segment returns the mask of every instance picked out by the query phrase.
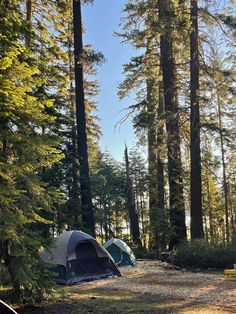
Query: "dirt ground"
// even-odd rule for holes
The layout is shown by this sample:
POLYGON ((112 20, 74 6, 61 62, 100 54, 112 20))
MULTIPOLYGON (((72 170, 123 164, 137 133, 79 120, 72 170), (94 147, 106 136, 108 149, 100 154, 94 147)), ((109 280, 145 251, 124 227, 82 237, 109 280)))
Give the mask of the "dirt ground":
POLYGON ((80 285, 61 288, 55 292, 54 302, 30 308, 17 309, 19 313, 30 314, 28 313, 41 314, 45 313, 52 314, 74 314, 97 313, 127 313, 188 314, 217 314, 236 313, 236 281, 225 281, 222 272, 214 273, 193 272, 181 270, 170 269, 159 262, 155 261, 139 261, 137 266, 132 268, 126 267, 121 269, 123 276, 119 278, 112 278, 95 281, 80 285))

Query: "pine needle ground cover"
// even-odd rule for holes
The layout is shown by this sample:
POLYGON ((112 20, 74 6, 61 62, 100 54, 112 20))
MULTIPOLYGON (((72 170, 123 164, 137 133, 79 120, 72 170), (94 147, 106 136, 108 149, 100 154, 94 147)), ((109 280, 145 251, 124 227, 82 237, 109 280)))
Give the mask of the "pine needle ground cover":
POLYGON ((54 297, 53 302, 45 304, 41 304, 33 308, 18 308, 19 313, 29 314, 30 313, 40 314, 47 313, 71 314, 82 313, 129 313, 188 314, 202 313, 203 314, 222 314, 235 313, 236 303, 236 287, 235 282, 226 282, 222 272, 214 273, 200 272, 196 273, 187 271, 179 270, 165 269, 161 267, 159 262, 153 261, 141 261, 136 268, 124 268, 123 277, 96 281, 78 286, 72 286, 62 289, 58 288, 57 292, 54 297))

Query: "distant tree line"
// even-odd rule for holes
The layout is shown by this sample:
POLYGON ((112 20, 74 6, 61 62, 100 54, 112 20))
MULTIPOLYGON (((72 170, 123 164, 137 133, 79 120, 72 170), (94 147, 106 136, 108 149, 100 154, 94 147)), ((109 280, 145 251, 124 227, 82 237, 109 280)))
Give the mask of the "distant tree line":
POLYGON ((229 1, 192 1, 151 0, 147 1, 131 0, 124 6, 123 32, 117 35, 125 42, 132 45, 136 51, 135 56, 124 66, 125 78, 119 87, 119 95, 121 99, 136 91, 136 102, 129 107, 133 117, 134 126, 140 141, 148 146, 148 184, 150 228, 149 247, 158 256, 163 249, 173 248, 187 238, 196 239, 206 238, 208 242, 230 244, 235 237, 235 207, 232 201, 234 197, 234 174, 232 159, 235 154, 234 126, 235 114, 235 63, 234 50, 235 30, 233 10, 233 3, 229 1))

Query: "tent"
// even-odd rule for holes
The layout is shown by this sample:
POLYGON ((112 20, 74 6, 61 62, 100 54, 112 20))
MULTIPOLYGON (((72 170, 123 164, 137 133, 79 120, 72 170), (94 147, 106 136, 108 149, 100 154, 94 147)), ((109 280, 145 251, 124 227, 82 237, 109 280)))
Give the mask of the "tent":
POLYGON ((103 246, 110 254, 113 258, 115 262, 118 266, 133 266, 136 264, 136 260, 134 255, 132 251, 128 245, 123 241, 119 239, 113 238, 112 238, 106 242, 103 246))
POLYGON ((54 247, 47 251, 45 251, 40 254, 42 259, 46 262, 54 265, 53 269, 57 274, 55 281, 60 284, 74 284, 82 282, 116 275, 117 276, 121 276, 121 275, 113 260, 106 250, 91 236, 81 231, 68 231, 61 234, 56 238, 56 242, 54 247))

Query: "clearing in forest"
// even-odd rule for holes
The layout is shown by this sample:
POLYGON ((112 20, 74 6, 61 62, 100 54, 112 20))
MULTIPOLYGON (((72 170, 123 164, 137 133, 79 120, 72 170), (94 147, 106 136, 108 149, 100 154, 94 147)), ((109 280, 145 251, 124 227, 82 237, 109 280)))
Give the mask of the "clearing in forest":
POLYGON ((56 295, 53 303, 46 304, 33 308, 18 309, 19 313, 26 314, 32 313, 37 314, 50 313, 67 314, 98 313, 129 313, 186 314, 223 314, 236 312, 236 282, 229 282, 224 280, 223 272, 215 273, 191 272, 183 270, 165 269, 159 261, 139 261, 137 266, 132 268, 123 268, 123 277, 100 280, 80 285, 64 287, 63 292, 56 295))

